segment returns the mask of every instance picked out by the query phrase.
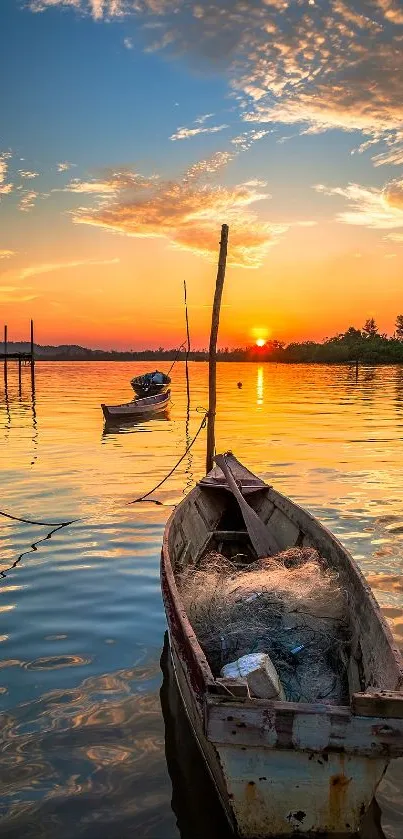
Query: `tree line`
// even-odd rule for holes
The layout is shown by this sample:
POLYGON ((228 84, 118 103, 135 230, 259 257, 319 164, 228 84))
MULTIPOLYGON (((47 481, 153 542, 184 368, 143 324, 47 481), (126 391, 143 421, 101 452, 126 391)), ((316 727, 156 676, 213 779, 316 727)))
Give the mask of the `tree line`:
MULTIPOLYGON (((374 318, 367 319, 361 329, 351 326, 344 332, 325 339, 321 342, 309 341, 286 343, 275 339, 268 341, 262 348, 255 346, 218 349, 217 356, 218 361, 267 361, 289 363, 346 363, 358 361, 365 363, 403 363, 403 314, 399 314, 396 319, 394 335, 388 337, 385 332, 381 334, 374 318)), ((186 354, 176 348, 166 349, 162 348, 137 351, 109 351, 85 348, 77 345, 47 346, 35 345, 36 358, 51 361, 147 361, 153 366, 160 361, 173 362, 176 358, 182 361, 186 354)), ((189 359, 193 361, 205 361, 208 357, 207 349, 190 351, 189 359)), ((28 351, 30 345, 20 342, 14 344, 10 342, 8 346, 10 352, 17 350, 21 352, 28 351)))
POLYGON ((277 341, 270 342, 265 349, 265 360, 269 360, 266 355, 270 353, 272 359, 285 362, 319 362, 338 363, 358 361, 372 363, 403 363, 403 315, 399 314, 396 319, 394 334, 389 337, 385 332, 381 334, 374 318, 367 319, 361 329, 351 326, 344 332, 325 339, 321 342, 308 341, 302 342, 293 342, 287 345, 277 341))

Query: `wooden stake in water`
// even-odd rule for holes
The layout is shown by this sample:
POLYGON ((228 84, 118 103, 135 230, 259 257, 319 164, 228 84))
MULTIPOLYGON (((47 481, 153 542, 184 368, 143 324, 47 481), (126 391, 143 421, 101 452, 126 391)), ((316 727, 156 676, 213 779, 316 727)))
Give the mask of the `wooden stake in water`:
POLYGON ((188 318, 187 297, 187 291, 186 282, 184 279, 184 291, 185 313, 186 322, 187 344, 185 356, 185 369, 186 375, 187 397, 187 412, 189 416, 190 404, 190 389, 189 382, 188 361, 190 350, 190 341, 189 322, 188 318))
POLYGON ((7 362, 8 346, 7 329, 7 325, 4 325, 4 374, 5 386, 7 389, 7 362))
POLYGON ((35 390, 35 368, 34 345, 34 326, 32 318, 30 324, 30 332, 31 354, 31 388, 33 394, 35 390))
POLYGON ((207 425, 207 445, 206 468, 207 474, 213 467, 213 458, 215 447, 215 426, 216 404, 216 352, 220 313, 221 301, 225 275, 229 230, 228 225, 223 224, 221 232, 220 249, 212 316, 209 350, 209 399, 207 425))

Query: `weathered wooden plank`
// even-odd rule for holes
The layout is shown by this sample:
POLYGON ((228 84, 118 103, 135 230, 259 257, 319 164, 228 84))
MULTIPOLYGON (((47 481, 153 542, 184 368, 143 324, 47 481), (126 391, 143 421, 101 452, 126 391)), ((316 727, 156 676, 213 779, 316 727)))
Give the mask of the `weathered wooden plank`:
POLYGON ((350 696, 355 693, 361 692, 362 687, 360 677, 358 664, 356 660, 353 656, 350 656, 348 661, 347 672, 350 696))
POLYGON ((387 719, 376 717, 353 716, 348 709, 322 705, 316 706, 305 706, 304 710, 300 710, 297 703, 265 703, 265 707, 253 707, 254 703, 219 702, 207 698, 206 731, 208 739, 217 744, 229 744, 248 748, 258 746, 269 749, 323 752, 328 750, 371 757, 372 756, 397 757, 403 755, 403 720, 399 718, 387 719))
POLYGON ((267 523, 274 510, 274 503, 268 498, 266 493, 260 492, 251 498, 249 502, 254 509, 265 524, 267 523))
POLYGON ((224 678, 217 678, 216 682, 218 689, 218 691, 227 696, 231 695, 235 697, 243 697, 248 698, 250 697, 248 685, 246 680, 242 679, 233 680, 224 678))
POLYGON ((355 693, 352 698, 352 712, 361 716, 403 719, 403 692, 385 691, 381 691, 368 694, 364 693, 355 693))
POLYGON ((205 524, 194 504, 195 503, 189 504, 188 514, 182 518, 182 526, 185 536, 193 545, 195 553, 197 553, 205 542, 208 534, 205 524))
POLYGON ((274 534, 280 550, 284 550, 295 546, 298 539, 300 530, 297 524, 290 520, 287 515, 283 513, 280 509, 276 508, 270 517, 267 523, 267 527, 270 533, 274 534))

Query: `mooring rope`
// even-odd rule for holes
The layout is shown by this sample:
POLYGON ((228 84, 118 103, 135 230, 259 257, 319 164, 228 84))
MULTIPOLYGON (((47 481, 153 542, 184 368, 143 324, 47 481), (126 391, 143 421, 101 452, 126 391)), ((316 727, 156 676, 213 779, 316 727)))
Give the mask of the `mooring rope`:
MULTIPOLYGON (((203 411, 204 415, 196 433, 180 458, 168 473, 159 483, 146 493, 133 500, 121 505, 123 507, 145 500, 164 484, 173 474, 193 446, 202 430, 206 425, 208 412, 204 409, 196 408, 197 412, 203 411)), ((4 510, 0 510, 0 516, 14 521, 37 526, 43 526, 58 529, 64 528, 74 523, 89 520, 92 516, 81 517, 61 522, 50 522, 42 520, 36 520, 18 516, 11 514, 4 510)))
POLYGON ((171 372, 179 357, 180 351, 186 346, 186 342, 183 342, 178 348, 176 355, 166 375, 170 376, 169 375, 171 372))
POLYGON ((164 484, 168 478, 172 475, 188 453, 192 447, 199 435, 202 430, 206 425, 208 412, 206 411, 204 414, 203 418, 198 430, 190 443, 185 450, 181 457, 167 475, 151 490, 142 496, 128 503, 130 504, 137 503, 146 499, 164 484))
MULTIPOLYGON (((5 511, 0 511, 0 515, 13 521, 51 528, 47 535, 38 539, 31 544, 30 549, 23 552, 19 555, 12 565, 7 568, 0 571, 0 577, 5 578, 10 571, 17 567, 23 558, 30 553, 38 550, 37 546, 42 543, 50 539, 54 533, 74 523, 90 520, 93 516, 87 516, 78 518, 63 522, 48 522, 30 519, 23 517, 17 517, 5 511)), ((149 496, 164 484, 173 474, 193 446, 202 430, 206 425, 208 413, 204 408, 196 408, 197 412, 203 411, 204 415, 197 431, 181 457, 165 477, 155 486, 150 491, 135 499, 125 504, 119 505, 117 509, 146 500, 149 496)), ((162 504, 158 500, 152 503, 162 504)))

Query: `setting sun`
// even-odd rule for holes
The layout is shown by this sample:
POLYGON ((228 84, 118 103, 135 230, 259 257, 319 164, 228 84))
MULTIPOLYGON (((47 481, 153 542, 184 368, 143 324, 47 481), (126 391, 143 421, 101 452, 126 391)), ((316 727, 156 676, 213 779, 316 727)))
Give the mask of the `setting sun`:
POLYGON ((258 338, 256 341, 256 345, 259 347, 262 347, 266 344, 266 340, 263 338, 258 338))

